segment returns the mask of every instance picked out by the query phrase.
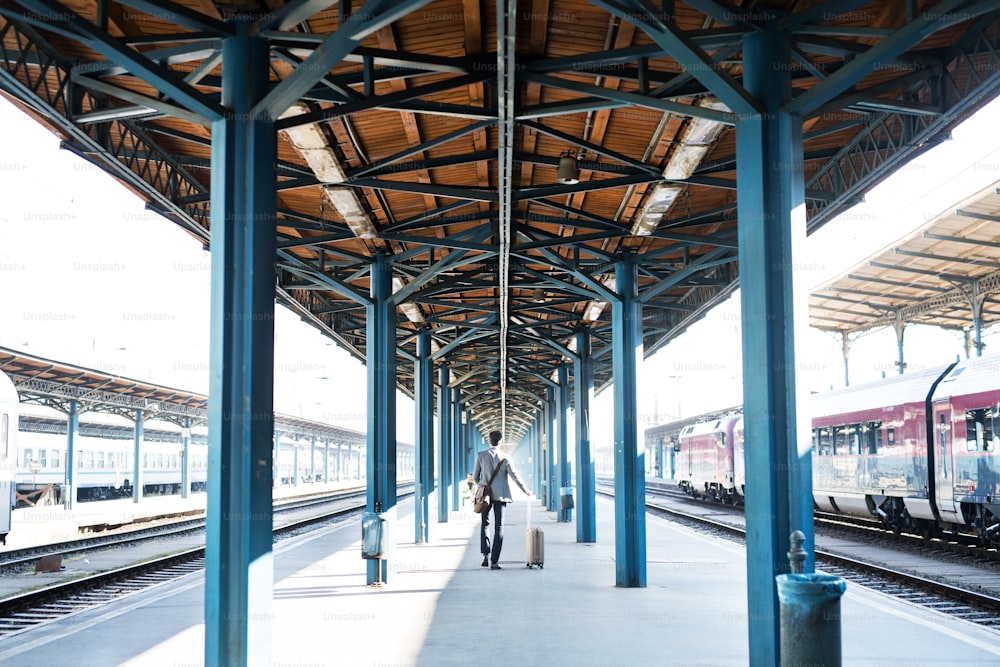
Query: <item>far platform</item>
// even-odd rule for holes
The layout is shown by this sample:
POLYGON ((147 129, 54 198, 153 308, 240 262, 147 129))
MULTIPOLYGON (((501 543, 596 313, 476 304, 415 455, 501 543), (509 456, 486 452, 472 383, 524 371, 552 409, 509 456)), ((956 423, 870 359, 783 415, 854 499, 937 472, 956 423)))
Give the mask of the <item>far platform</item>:
MULTIPOLYGON (((401 502, 394 528, 398 544, 389 565, 389 582, 383 589, 366 586, 366 563, 360 556, 360 520, 282 541, 275 546, 275 583, 272 609, 257 609, 255 621, 271 625, 272 660, 253 653, 251 664, 431 667, 485 663, 489 654, 510 665, 630 666, 641 660, 656 665, 748 665, 745 550, 736 543, 702 535, 651 516, 647 518, 648 586, 640 589, 615 588, 613 505, 609 499, 597 498, 597 544, 576 544, 575 524, 558 522, 533 501, 533 520, 545 530, 545 569, 525 568, 525 500, 510 505, 501 572, 480 567, 478 517, 467 509, 452 513, 448 524, 430 523, 431 544, 413 544, 412 500, 401 502)), ((71 645, 74 665, 178 666, 203 664, 203 574, 194 574, 180 580, 0 641, 0 664, 62 664, 71 645)), ((1000 665, 1000 633, 850 584, 842 603, 843 664, 848 666, 903 665, 1000 665)))

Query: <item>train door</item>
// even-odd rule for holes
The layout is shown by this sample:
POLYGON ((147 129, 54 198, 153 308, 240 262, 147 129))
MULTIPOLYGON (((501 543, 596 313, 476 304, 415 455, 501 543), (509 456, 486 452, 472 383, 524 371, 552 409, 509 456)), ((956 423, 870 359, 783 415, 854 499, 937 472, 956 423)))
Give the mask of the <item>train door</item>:
POLYGON ((950 405, 946 400, 934 405, 934 416, 933 461, 935 485, 935 503, 938 509, 940 519, 947 522, 962 522, 960 511, 955 502, 954 486, 955 470, 952 456, 953 450, 953 434, 950 405))

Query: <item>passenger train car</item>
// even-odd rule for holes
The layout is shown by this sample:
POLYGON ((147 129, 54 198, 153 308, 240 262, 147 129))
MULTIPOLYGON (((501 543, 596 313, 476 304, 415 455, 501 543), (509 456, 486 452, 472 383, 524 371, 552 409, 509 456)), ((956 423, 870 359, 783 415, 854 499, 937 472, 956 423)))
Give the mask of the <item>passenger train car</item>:
MULTIPOLYGON (((134 482, 134 441, 130 439, 77 435, 75 439, 76 499, 80 501, 113 499, 132 495, 134 482)), ((17 491, 24 504, 42 502, 60 503, 65 501, 61 494, 66 476, 66 434, 21 431, 19 438, 16 479, 17 491)), ((178 442, 160 442, 148 440, 142 443, 142 482, 144 495, 180 494, 182 447, 178 442)), ((207 445, 190 444, 189 449, 189 479, 192 491, 204 491, 207 477, 207 445)))
MULTIPOLYGON (((943 530, 977 534, 983 542, 1000 543, 1000 355, 973 359, 816 395, 811 400, 813 496, 816 507, 829 512, 878 518, 892 530, 912 530, 927 535, 943 530)), ((730 415, 682 429, 678 441, 677 482, 692 495, 742 503, 747 478, 743 464, 745 447, 742 416, 730 415)))
POLYGON ((14 472, 18 435, 19 411, 19 398, 13 383, 4 373, 0 372, 0 542, 4 543, 11 528, 12 511, 14 504, 14 472))

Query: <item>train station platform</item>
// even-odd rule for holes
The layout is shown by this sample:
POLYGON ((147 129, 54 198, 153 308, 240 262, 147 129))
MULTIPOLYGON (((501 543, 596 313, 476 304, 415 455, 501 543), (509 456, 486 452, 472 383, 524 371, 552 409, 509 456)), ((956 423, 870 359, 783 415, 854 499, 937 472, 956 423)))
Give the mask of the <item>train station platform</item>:
MULTIPOLYGON (((453 513, 448 524, 430 524, 431 544, 413 544, 412 500, 400 503, 395 527, 397 544, 386 587, 366 586, 366 563, 361 557, 359 519, 280 542, 275 547, 275 584, 272 610, 272 665, 279 667, 357 666, 372 667, 434 667, 498 662, 513 665, 572 665, 576 667, 630 667, 638 662, 660 665, 748 665, 745 552, 740 544, 699 534, 656 517, 647 517, 648 586, 640 589, 615 588, 613 502, 598 497, 597 544, 576 544, 574 524, 560 522, 536 505, 532 518, 546 531, 545 569, 525 568, 525 500, 511 505, 500 571, 480 567, 478 516, 467 510, 453 513)), ((127 597, 112 605, 80 613, 0 641, 0 664, 64 664, 71 652, 74 667, 113 665, 183 667, 203 664, 203 574, 193 574, 179 581, 127 597)), ((844 666, 924 665, 1000 665, 1000 633, 850 584, 841 604, 844 666)), ((251 664, 269 664, 257 656, 251 664)))

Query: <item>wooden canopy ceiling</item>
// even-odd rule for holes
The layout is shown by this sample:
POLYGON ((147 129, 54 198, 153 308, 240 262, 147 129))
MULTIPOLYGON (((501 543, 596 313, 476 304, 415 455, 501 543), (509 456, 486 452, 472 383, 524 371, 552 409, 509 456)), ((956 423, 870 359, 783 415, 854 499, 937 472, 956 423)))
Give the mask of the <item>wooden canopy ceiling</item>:
POLYGON ((211 119, 221 115, 222 42, 241 21, 270 45, 270 83, 285 96, 278 126, 277 298, 363 360, 366 351, 364 306, 373 256, 388 254, 400 292, 397 335, 400 385, 412 390, 415 332, 430 326, 439 361, 450 365, 467 407, 483 431, 506 424, 510 441, 525 433, 556 368, 573 354, 571 341, 582 326, 592 335, 597 385, 611 380, 609 302, 615 300, 614 263, 629 253, 639 264, 645 354, 653 353, 734 290, 738 283, 735 131, 729 101, 742 99, 742 39, 773 20, 793 41, 791 110, 802 116, 808 228, 814 230, 859 200, 864 192, 912 157, 947 136, 948 130, 998 92, 1000 20, 993 4, 966 0, 816 0, 646 2, 642 0, 502 0, 495 5, 473 0, 371 0, 363 5, 327 0, 164 1, 160 0, 0 0, 0 89, 64 139, 64 146, 107 170, 160 212, 206 243, 210 242, 211 119), (299 85, 310 69, 321 70, 314 85, 299 85))

